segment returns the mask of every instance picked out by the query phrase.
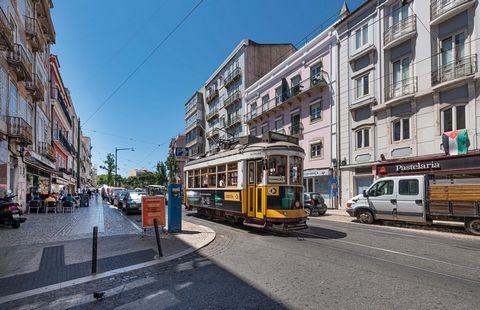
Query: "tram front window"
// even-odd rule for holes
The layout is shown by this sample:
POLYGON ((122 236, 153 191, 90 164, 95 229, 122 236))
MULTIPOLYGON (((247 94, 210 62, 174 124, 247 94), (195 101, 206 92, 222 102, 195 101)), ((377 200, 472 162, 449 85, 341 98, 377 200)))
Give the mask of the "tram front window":
POLYGON ((285 186, 281 186, 279 189, 279 196, 267 195, 267 209, 273 209, 290 210, 299 209, 303 208, 303 192, 302 187, 285 186))
POLYGON ((291 156, 290 159, 290 184, 295 184, 299 185, 302 184, 302 158, 297 156, 291 156))
POLYGON ((274 155, 269 157, 268 172, 268 182, 271 183, 286 183, 286 174, 287 156, 279 155, 274 155))

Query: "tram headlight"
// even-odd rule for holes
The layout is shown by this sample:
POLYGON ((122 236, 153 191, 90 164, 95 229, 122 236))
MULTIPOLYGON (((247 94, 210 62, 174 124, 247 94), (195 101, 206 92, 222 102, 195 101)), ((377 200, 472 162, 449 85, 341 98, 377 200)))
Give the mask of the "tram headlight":
POLYGON ((287 216, 289 214, 287 212, 283 212, 284 216, 287 216))
POLYGON ((295 208, 300 208, 300 206, 301 206, 299 201, 297 201, 299 200, 295 201, 295 208))

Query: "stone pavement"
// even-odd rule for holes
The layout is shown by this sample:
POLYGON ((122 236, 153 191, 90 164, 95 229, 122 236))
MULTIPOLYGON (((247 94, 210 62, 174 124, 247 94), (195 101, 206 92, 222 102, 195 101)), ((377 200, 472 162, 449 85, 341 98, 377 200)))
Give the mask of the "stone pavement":
MULTIPOLYGON (((147 262, 154 261, 157 254, 156 238, 152 230, 143 232, 118 210, 100 201, 91 200, 90 207, 78 209, 73 213, 26 214, 27 220, 19 230, 0 226, 0 298, 11 295, 91 275, 92 231, 95 225, 99 229, 97 274, 147 262)), ((213 231, 205 227, 187 222, 183 222, 182 233, 175 234, 161 233, 161 244, 164 258, 177 257, 183 253, 190 253, 214 239, 213 231)))

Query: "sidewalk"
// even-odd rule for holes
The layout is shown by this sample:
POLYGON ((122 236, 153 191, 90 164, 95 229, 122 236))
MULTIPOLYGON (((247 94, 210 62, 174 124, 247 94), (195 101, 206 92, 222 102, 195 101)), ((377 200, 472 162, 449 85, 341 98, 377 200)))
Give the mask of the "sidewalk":
MULTIPOLYGON (((125 217, 116 210, 101 202, 92 201, 90 207, 77 210, 72 214, 36 214, 26 215, 28 219, 19 230, 4 227, 0 227, 0 298, 13 294, 19 293, 91 275, 92 243, 92 234, 93 226, 99 227, 97 274, 116 270, 130 266, 155 261, 158 253, 155 235, 152 230, 145 233, 141 232, 125 217)), ((161 243, 163 255, 162 261, 190 253, 210 243, 216 235, 210 228, 183 221, 182 233, 175 234, 161 233, 161 243)))

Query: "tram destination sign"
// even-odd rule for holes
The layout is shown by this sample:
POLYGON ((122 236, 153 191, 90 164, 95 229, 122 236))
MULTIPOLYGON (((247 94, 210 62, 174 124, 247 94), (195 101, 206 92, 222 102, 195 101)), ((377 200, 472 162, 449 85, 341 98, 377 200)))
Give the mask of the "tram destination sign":
POLYGON ((441 156, 434 158, 427 158, 423 160, 412 161, 394 162, 377 165, 376 170, 377 175, 395 175, 408 174, 431 173, 458 171, 480 170, 480 153, 472 153, 472 154, 453 156, 441 156))

